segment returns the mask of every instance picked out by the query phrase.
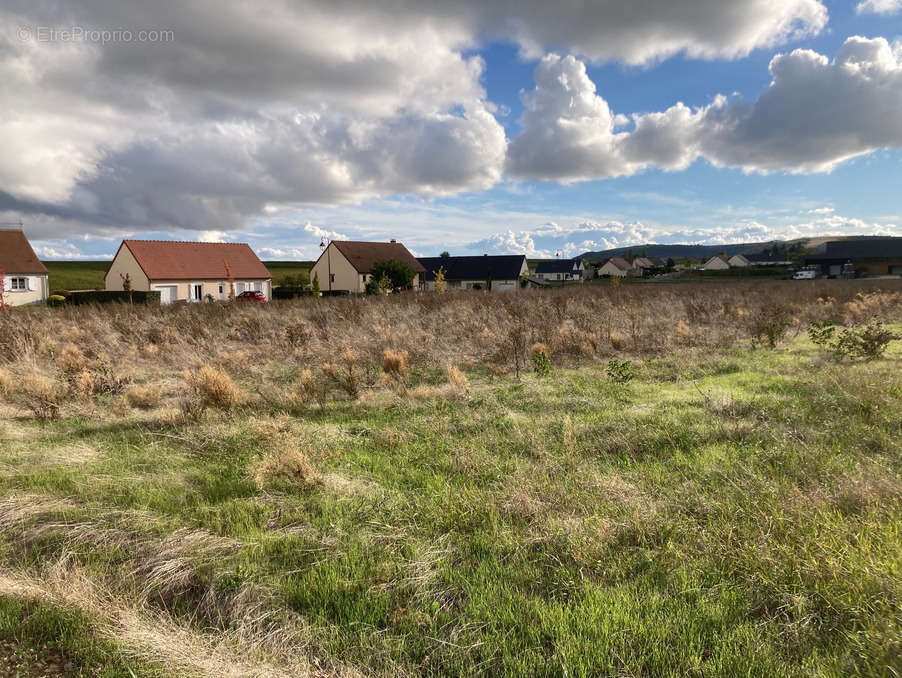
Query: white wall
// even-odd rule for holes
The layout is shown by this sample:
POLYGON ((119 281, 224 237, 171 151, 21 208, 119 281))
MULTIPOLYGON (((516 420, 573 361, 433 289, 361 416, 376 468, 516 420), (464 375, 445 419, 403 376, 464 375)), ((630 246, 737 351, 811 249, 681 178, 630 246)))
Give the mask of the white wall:
POLYGON ((11 306, 19 306, 44 303, 47 299, 49 291, 48 275, 6 273, 3 280, 4 288, 4 301, 11 306), (12 290, 12 279, 21 279, 25 278, 26 290, 12 290))

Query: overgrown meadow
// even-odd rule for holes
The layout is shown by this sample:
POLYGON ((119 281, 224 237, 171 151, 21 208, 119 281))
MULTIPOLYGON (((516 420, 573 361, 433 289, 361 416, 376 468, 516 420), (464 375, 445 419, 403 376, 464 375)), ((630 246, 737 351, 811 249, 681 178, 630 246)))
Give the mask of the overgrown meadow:
POLYGON ((902 286, 893 281, 822 281, 744 284, 587 286, 499 295, 476 292, 157 308, 120 306, 14 310, 0 315, 0 656, 11 675, 38 676, 50 657, 59 674, 77 676, 665 676, 669 675, 896 676, 902 669, 902 286))

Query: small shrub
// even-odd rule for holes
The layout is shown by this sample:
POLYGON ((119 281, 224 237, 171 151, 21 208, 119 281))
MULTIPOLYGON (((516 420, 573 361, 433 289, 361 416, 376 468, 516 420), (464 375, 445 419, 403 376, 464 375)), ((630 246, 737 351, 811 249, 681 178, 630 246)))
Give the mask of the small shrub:
POLYGON ((239 388, 228 374, 221 370, 210 366, 204 366, 197 370, 184 372, 184 376, 187 388, 185 407, 187 413, 197 416, 209 407, 227 410, 235 406, 241 400, 241 392, 239 388))
POLYGON ((836 358, 840 360, 845 357, 858 358, 869 360, 877 359, 884 354, 890 342, 894 340, 902 339, 902 335, 897 334, 888 329, 878 321, 874 321, 862 327, 844 329, 832 343, 831 348, 836 358))
POLYGON ((75 375, 86 369, 87 361, 81 350, 75 345, 70 343, 63 347, 57 360, 57 365, 62 372, 67 375, 75 375))
POLYGON ((319 475, 304 452, 296 444, 281 439, 273 444, 274 449, 266 453, 261 461, 254 470, 253 477, 258 486, 262 488, 268 481, 277 480, 282 480, 298 487, 305 487, 315 483, 319 480, 319 475))
POLYGON ((635 376, 635 371, 630 360, 622 361, 612 359, 607 363, 606 371, 608 378, 615 383, 622 384, 628 384, 635 376))
POLYGON ((551 367, 548 346, 539 342, 532 345, 532 354, 533 372, 539 376, 545 376, 549 374, 551 367))
POLYGON ((302 322, 299 322, 286 327, 285 332, 287 343, 294 348, 299 348, 305 346, 308 342, 311 336, 311 331, 308 325, 302 322))
POLYGON ((810 324, 808 330, 809 339, 816 345, 823 347, 829 345, 834 336, 836 329, 835 324, 831 321, 817 321, 810 324))
POLYGON ((333 363, 327 363, 323 365, 323 373, 333 379, 338 386, 348 394, 351 398, 356 399, 360 393, 361 377, 358 365, 359 359, 356 352, 351 347, 347 347, 340 353, 337 365, 333 363))
POLYGON ((66 300, 65 296, 57 294, 53 294, 48 297, 47 301, 47 305, 51 307, 59 307, 65 305, 66 300))
POLYGON ((455 390, 460 397, 468 397, 470 393, 470 384, 468 379, 462 371, 456 367, 449 364, 446 368, 446 372, 449 383, 453 386, 455 390))
POLYGON ((294 385, 294 390, 293 394, 295 399, 303 403, 309 403, 316 402, 322 410, 325 407, 327 394, 327 385, 324 379, 317 377, 311 369, 305 368, 301 373, 294 385))
POLYGON ((124 396, 128 405, 133 408, 147 410, 152 409, 159 404, 161 396, 160 388, 155 386, 143 386, 133 385, 126 390, 124 396))
POLYGON ((1 367, 0 368, 0 396, 6 396, 12 392, 13 384, 14 383, 12 374, 7 370, 1 367))
POLYGON ((409 354, 406 350, 396 352, 389 349, 385 349, 383 355, 383 382, 390 388, 402 394, 407 391, 408 381, 408 366, 407 362, 409 354))
POLYGON ((24 376, 15 392, 21 405, 28 409, 39 419, 58 418, 63 389, 58 383, 46 377, 34 374, 24 376))

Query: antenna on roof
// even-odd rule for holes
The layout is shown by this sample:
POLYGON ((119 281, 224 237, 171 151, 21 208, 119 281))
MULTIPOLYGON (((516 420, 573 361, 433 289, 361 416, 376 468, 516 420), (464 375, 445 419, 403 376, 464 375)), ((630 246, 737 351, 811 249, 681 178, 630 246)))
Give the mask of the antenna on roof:
POLYGON ((19 221, 15 222, 0 222, 0 226, 17 226, 22 229, 24 225, 21 219, 19 221))

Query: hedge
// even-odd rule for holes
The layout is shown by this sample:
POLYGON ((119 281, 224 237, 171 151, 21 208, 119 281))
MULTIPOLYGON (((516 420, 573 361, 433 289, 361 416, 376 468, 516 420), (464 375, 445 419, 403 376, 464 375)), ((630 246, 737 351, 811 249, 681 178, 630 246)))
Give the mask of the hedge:
POLYGON ((93 290, 67 293, 67 302, 75 305, 113 303, 158 304, 160 303, 160 291, 132 291, 93 290))

